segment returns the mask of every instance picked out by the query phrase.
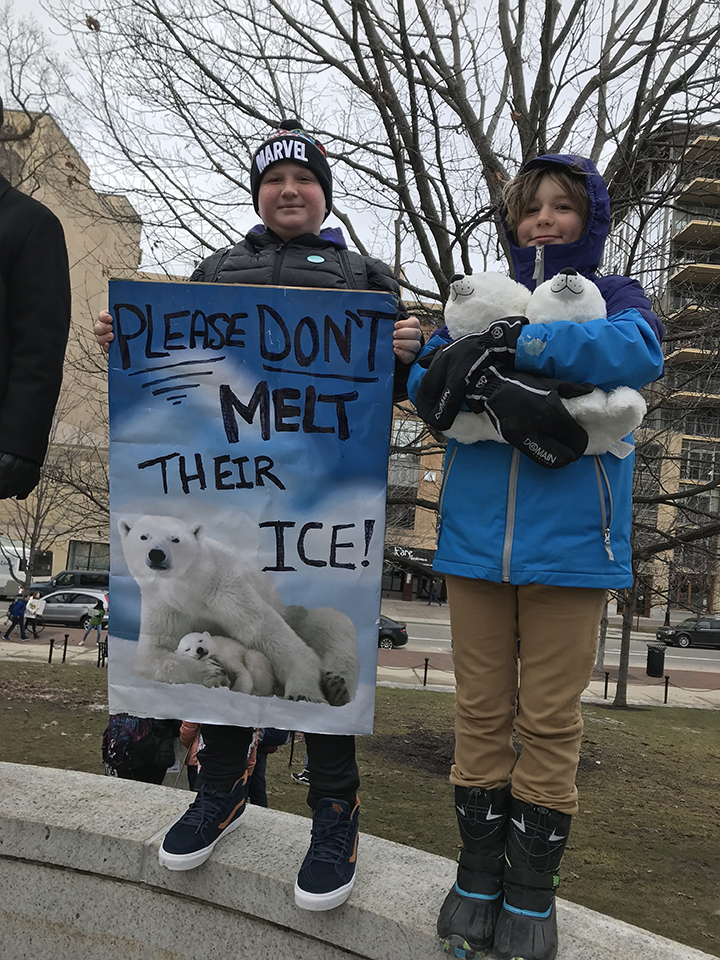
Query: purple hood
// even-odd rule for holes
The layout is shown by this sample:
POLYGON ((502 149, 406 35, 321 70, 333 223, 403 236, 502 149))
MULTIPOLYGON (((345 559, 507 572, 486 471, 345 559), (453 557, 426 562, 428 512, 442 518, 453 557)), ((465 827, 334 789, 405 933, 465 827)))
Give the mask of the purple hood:
POLYGON ((517 246, 513 237, 508 230, 503 216, 502 222, 508 241, 516 279, 531 290, 535 288, 536 257, 541 250, 543 276, 539 280, 550 278, 567 266, 571 266, 584 276, 593 277, 599 266, 610 227, 610 202, 606 184, 591 160, 576 155, 544 155, 531 160, 522 167, 520 172, 525 172, 539 166, 555 165, 578 168, 584 172, 587 191, 590 203, 590 211, 585 231, 582 237, 573 243, 522 248, 517 246))

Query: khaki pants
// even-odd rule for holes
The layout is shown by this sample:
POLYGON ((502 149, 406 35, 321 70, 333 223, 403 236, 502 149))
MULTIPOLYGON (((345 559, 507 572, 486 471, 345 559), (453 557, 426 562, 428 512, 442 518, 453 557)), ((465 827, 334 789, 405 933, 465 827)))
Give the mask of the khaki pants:
POLYGON ((504 786, 512 776, 512 792, 516 798, 568 814, 577 813, 577 790, 575 782, 582 732, 580 697, 589 680, 594 662, 599 624, 606 597, 605 589, 560 587, 535 584, 516 586, 447 575, 456 683, 456 749, 450 779, 454 785, 492 789, 504 786), (518 761, 512 743, 513 726, 523 746, 518 761))

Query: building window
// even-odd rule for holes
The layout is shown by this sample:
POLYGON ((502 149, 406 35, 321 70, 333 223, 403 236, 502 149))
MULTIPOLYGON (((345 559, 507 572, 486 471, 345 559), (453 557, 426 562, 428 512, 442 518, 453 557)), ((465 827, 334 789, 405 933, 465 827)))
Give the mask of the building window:
POLYGON ((720 437, 720 411, 713 409, 706 409, 689 412, 685 415, 683 427, 683 432, 690 435, 700 437, 720 437))
POLYGON ((68 550, 67 569, 82 570, 110 570, 110 545, 106 543, 93 542, 71 541, 68 550))
POLYGON ((420 440, 423 430, 423 424, 416 420, 398 418, 393 421, 392 442, 388 473, 388 483, 387 526, 414 530, 416 509, 416 501, 420 467, 420 440))
POLYGON ((714 479, 720 462, 720 445, 715 443, 701 440, 684 439, 682 445, 681 462, 680 466, 682 479, 704 483, 708 483, 714 479))
POLYGON ((720 376, 713 370, 682 367, 668 369, 664 381, 664 387, 670 392, 674 391, 707 395, 720 395, 720 376))

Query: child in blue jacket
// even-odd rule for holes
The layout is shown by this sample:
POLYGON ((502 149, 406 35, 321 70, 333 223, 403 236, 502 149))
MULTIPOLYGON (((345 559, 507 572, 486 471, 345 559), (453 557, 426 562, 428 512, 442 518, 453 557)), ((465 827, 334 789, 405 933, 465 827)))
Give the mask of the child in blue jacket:
MULTIPOLYGON (((554 899, 558 870, 577 803, 576 775, 582 730, 580 697, 590 678, 606 590, 627 588, 632 582, 630 539, 633 457, 583 456, 559 470, 547 470, 509 445, 488 440, 465 445, 449 440, 439 507, 439 538, 434 567, 446 577, 452 627, 456 681, 456 750, 451 775, 462 842, 457 879, 441 909, 437 928, 445 949, 469 960, 490 947, 500 959, 553 960, 558 952, 554 899), (518 759, 512 744, 513 728, 523 745, 518 759)), ((607 186, 590 160, 572 156, 542 156, 528 163, 506 188, 504 222, 516 279, 531 289, 568 266, 596 282, 606 302, 608 317, 584 323, 506 324, 498 331, 499 361, 525 373, 611 389, 622 384, 639 390, 662 374, 661 325, 637 281, 619 276, 596 275, 611 222, 607 186)), ((427 371, 416 362, 409 378, 409 394, 414 401, 427 371)), ((444 328, 429 341, 420 357, 451 340, 444 328)), ((468 372, 468 395, 472 394, 475 373, 468 372)))

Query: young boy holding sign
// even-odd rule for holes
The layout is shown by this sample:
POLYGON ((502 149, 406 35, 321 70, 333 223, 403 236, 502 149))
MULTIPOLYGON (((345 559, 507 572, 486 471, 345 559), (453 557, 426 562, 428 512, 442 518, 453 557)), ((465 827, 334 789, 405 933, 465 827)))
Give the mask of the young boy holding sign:
MULTIPOLYGON (((390 269, 379 260, 349 253, 340 229, 320 229, 332 208, 332 177, 323 146, 293 121, 284 121, 255 152, 251 168, 251 189, 254 206, 263 221, 233 247, 219 251, 201 263, 191 276, 191 281, 386 291, 399 297, 399 287, 390 269)), ((356 797, 359 783, 354 737, 307 733, 306 740, 310 772, 309 806, 314 810, 311 847, 301 867, 295 889, 296 904, 308 910, 329 910, 343 903, 351 892, 355 875, 359 804, 356 797)), ((202 767, 202 784, 196 800, 164 837, 159 859, 168 869, 189 870, 206 861, 216 843, 236 826, 247 802, 247 752, 254 731, 248 728, 202 724, 203 750, 197 755, 202 767)), ((400 303, 401 318, 395 324, 393 346, 396 359, 395 399, 404 399, 409 366, 421 347, 421 334, 418 319, 406 316, 400 303)), ((94 329, 106 353, 113 336, 111 314, 103 311, 94 329)))

